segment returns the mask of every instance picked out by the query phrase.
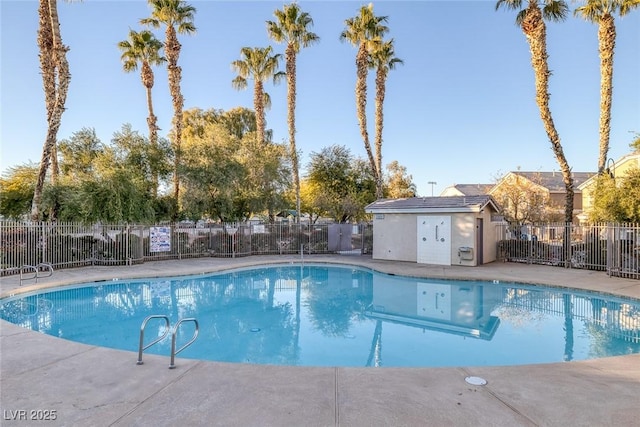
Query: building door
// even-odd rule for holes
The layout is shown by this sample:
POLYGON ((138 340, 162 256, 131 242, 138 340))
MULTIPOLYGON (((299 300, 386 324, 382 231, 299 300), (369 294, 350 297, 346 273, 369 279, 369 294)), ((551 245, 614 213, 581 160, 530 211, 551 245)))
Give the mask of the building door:
POLYGON ((417 262, 420 263, 442 265, 451 265, 451 216, 417 216, 417 262))
POLYGON ((483 235, 484 237, 483 228, 483 218, 476 218, 476 240, 475 244, 476 256, 477 265, 483 265, 483 235))

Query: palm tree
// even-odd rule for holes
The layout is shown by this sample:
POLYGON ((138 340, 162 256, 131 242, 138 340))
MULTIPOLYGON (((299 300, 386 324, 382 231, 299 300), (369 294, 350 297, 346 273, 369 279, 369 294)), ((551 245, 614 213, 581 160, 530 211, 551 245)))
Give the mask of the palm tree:
POLYGON ((184 101, 180 88, 181 76, 181 68, 178 63, 181 46, 177 38, 177 34, 193 34, 196 30, 193 21, 196 10, 193 6, 188 5, 184 0, 148 0, 152 10, 151 17, 142 19, 141 24, 150 26, 157 29, 162 25, 166 26, 164 48, 168 65, 168 73, 169 87, 172 98, 174 111, 173 124, 174 138, 173 142, 174 154, 174 199, 178 204, 180 191, 179 171, 183 116, 182 112, 184 101))
POLYGON ((616 29, 613 15, 618 12, 621 17, 640 5, 640 0, 585 0, 584 5, 575 9, 574 14, 582 17, 586 20, 599 25, 598 34, 601 78, 600 97, 599 149, 598 168, 598 174, 604 173, 609 146, 612 95, 613 63, 616 34, 616 29))
POLYGON ((355 92, 356 96, 356 107, 360 130, 369 161, 377 182, 378 180, 378 173, 375 160, 370 146, 367 128, 366 111, 367 85, 367 79, 369 64, 369 58, 373 43, 379 42, 388 29, 383 23, 387 21, 387 16, 377 17, 373 14, 373 3, 366 6, 362 6, 357 16, 345 20, 345 28, 340 36, 340 41, 347 41, 358 48, 355 62, 356 64, 357 76, 355 92))
POLYGON ((389 71, 395 69, 396 64, 403 64, 402 60, 396 57, 393 44, 395 40, 391 39, 392 40, 376 43, 371 54, 371 61, 370 66, 376 69, 376 77, 375 81, 376 85, 375 112, 375 127, 376 177, 376 199, 383 198, 382 149, 383 113, 383 107, 386 89, 386 81, 389 71))
POLYGON ((296 77, 296 57, 302 47, 307 47, 319 41, 319 36, 307 29, 308 25, 313 25, 313 21, 309 14, 302 11, 296 3, 284 6, 282 10, 273 11, 277 21, 267 21, 267 28, 270 38, 279 43, 286 42, 287 46, 285 52, 287 82, 288 124, 290 149, 296 198, 296 209, 297 213, 296 222, 300 221, 301 210, 300 203, 300 187, 299 168, 295 137, 296 77))
POLYGON ((69 48, 62 43, 56 0, 40 0, 38 12, 39 16, 39 24, 37 41, 39 49, 40 67, 42 73, 47 119, 47 133, 43 148, 31 209, 31 220, 40 220, 40 206, 44 184, 52 156, 56 154, 57 133, 61 123, 61 118, 64 111, 71 76, 69 70, 69 65, 65 55, 69 48))
MULTIPOLYGON (((149 114, 147 121, 149 129, 149 140, 153 147, 157 149, 158 139, 158 133, 157 118, 154 114, 152 99, 152 89, 154 85, 154 74, 152 69, 152 65, 160 65, 167 60, 159 54, 164 44, 154 37, 152 32, 145 30, 138 32, 130 30, 128 39, 118 43, 118 47, 122 52, 121 59, 123 63, 123 68, 125 72, 132 72, 138 70, 138 63, 142 64, 141 71, 141 77, 142 83, 146 90, 147 105, 149 114)), ((157 197, 158 181, 158 176, 154 170, 152 180, 152 194, 157 197)))
POLYGON ((566 223, 571 223, 573 219, 573 202, 574 194, 571 170, 564 154, 559 135, 555 127, 549 105, 549 95, 548 90, 550 73, 547 60, 548 56, 546 45, 546 26, 544 20, 561 21, 567 17, 568 7, 565 1, 561 0, 498 0, 496 4, 496 10, 501 7, 511 10, 518 10, 516 24, 521 27, 530 47, 532 65, 535 77, 536 102, 540 111, 540 116, 549 139, 554 153, 562 173, 566 192, 564 217, 566 223), (521 9, 526 1, 528 4, 526 8, 521 9), (542 9, 539 7, 542 2, 542 9))
POLYGON ((265 109, 270 107, 270 97, 264 90, 264 82, 270 79, 276 84, 284 77, 285 73, 277 71, 282 54, 276 54, 272 55, 272 46, 264 48, 254 48, 244 47, 240 50, 242 59, 233 61, 231 66, 239 74, 232 81, 233 87, 239 90, 245 89, 248 84, 247 79, 254 79, 254 106, 256 117, 257 138, 260 144, 265 144, 265 109))

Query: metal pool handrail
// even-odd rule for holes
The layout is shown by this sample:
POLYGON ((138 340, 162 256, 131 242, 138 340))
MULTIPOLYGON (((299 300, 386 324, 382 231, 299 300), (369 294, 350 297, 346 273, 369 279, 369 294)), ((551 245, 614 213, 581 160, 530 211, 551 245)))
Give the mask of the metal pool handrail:
POLYGON ((171 352, 171 359, 169 368, 174 370, 175 366, 174 361, 176 355, 193 343, 196 339, 199 333, 199 324, 195 318, 185 318, 179 320, 176 324, 173 331, 172 335, 171 352), (189 321, 194 322, 195 326, 194 334, 190 341, 189 341, 177 350, 175 349, 177 332, 180 325, 184 322, 188 322, 189 321))
POLYGON ((32 265, 22 265, 20 269, 20 287, 23 281, 35 279, 35 283, 37 283, 38 278, 48 277, 52 276, 53 272, 53 266, 48 263, 40 263, 34 266, 32 265), (33 274, 33 276, 25 277, 25 274, 33 274), (45 270, 42 275, 40 275, 41 270, 45 270))
POLYGON ((143 364, 142 357, 143 351, 162 340, 168 335, 170 327, 169 317, 165 315, 151 315, 146 317, 142 323, 140 332, 139 347, 137 364, 139 365, 143 364), (165 319, 165 330, 163 334, 158 338, 147 345, 143 347, 144 331, 149 320, 153 319, 156 318, 160 318, 165 319))

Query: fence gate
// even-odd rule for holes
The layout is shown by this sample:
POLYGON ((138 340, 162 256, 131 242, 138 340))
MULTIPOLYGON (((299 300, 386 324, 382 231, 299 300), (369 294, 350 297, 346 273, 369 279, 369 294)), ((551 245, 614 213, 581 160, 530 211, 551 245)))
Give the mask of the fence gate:
POLYGON ((328 252, 348 251, 352 251, 352 236, 353 224, 329 224, 328 229, 328 252))

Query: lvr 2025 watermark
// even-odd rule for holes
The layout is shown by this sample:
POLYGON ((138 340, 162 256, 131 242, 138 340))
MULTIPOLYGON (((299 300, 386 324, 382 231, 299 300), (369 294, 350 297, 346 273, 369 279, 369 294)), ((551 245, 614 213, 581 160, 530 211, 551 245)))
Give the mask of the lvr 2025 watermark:
POLYGON ((6 421, 52 421, 57 419, 57 410, 40 410, 42 409, 32 410, 19 409, 15 410, 3 410, 2 419, 6 421))

